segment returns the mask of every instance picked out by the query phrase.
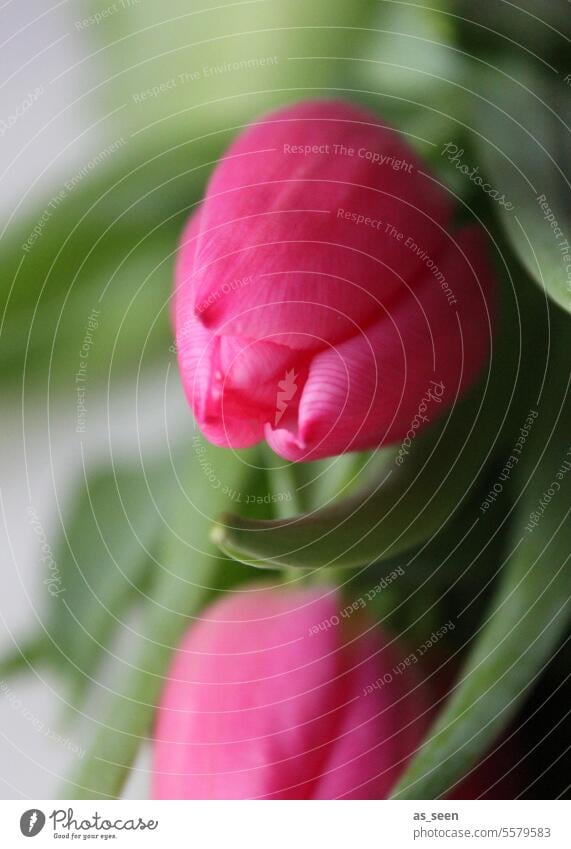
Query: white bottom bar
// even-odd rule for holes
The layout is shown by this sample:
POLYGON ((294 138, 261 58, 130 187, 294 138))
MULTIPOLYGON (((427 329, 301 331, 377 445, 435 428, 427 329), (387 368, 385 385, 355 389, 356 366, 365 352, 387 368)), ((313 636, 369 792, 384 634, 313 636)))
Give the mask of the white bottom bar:
POLYGON ((271 801, 221 802, 92 801, 66 801, 0 801, 2 845, 83 845, 95 845, 212 849, 241 846, 251 849, 344 849, 358 847, 389 849, 430 846, 455 847, 543 847, 547 849, 569 849, 571 842, 569 831, 571 803, 564 801, 420 802, 400 801, 344 802, 271 801))

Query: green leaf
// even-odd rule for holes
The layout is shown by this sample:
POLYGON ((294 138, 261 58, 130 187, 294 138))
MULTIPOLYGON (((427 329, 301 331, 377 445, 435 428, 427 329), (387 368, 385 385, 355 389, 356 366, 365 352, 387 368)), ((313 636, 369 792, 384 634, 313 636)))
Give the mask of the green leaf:
MULTIPOLYGON (((225 2, 206 0, 197 7, 186 0, 164 0, 160 3, 142 2, 132 8, 122 9, 79 33, 86 43, 85 52, 92 57, 90 67, 101 82, 97 90, 105 115, 116 109, 117 121, 138 138, 167 138, 178 141, 234 126, 236 130, 270 109, 288 102, 339 90, 335 87, 346 85, 345 68, 328 56, 356 55, 371 16, 371 4, 366 0, 332 4, 330 0, 263 2, 225 2)), ((100 0, 83 0, 84 16, 100 12, 100 0)))
MULTIPOLYGON (((508 429, 510 419, 504 406, 507 396, 503 381, 512 375, 510 359, 514 353, 502 352, 504 372, 496 369, 489 384, 476 390, 457 404, 444 421, 417 437, 400 466, 395 460, 384 467, 381 479, 375 486, 329 506, 286 520, 261 521, 225 515, 213 530, 213 538, 225 553, 244 563, 263 568, 286 566, 306 568, 359 566, 365 563, 392 557, 417 545, 437 532, 455 516, 484 472, 487 458, 502 438, 502 424, 508 429)), ((516 420, 519 414, 514 410, 510 411, 516 420)))
POLYGON ((85 380, 100 380, 109 376, 111 368, 121 370, 140 363, 143 357, 167 356, 171 338, 169 314, 174 256, 184 220, 200 200, 206 177, 226 136, 199 142, 137 151, 138 161, 129 139, 75 183, 73 171, 57 193, 38 202, 26 218, 13 220, 3 237, 2 275, 0 279, 0 373, 4 382, 13 384, 31 380, 73 385, 84 361, 85 380))
POLYGON ((21 673, 27 673, 31 667, 34 667, 44 663, 49 659, 49 653, 43 636, 36 635, 16 645, 3 654, 0 658, 0 680, 21 673))
POLYGON ((352 599, 366 597, 368 611, 377 623, 400 635, 409 646, 420 645, 447 620, 454 620, 454 628, 446 638, 445 649, 462 651, 475 633, 489 604, 490 594, 496 583, 506 546, 507 512, 511 505, 507 492, 497 499, 490 510, 482 510, 482 504, 504 467, 506 457, 491 469, 490 473, 470 495, 470 502, 456 519, 446 524, 443 530, 418 548, 364 569, 350 582, 346 582, 345 592, 350 593, 352 599))
POLYGON ((155 568, 154 557, 162 522, 153 493, 164 484, 165 471, 159 464, 151 469, 142 468, 110 467, 87 476, 74 497, 74 507, 65 519, 59 545, 56 549, 54 569, 47 579, 50 604, 47 614, 46 637, 60 667, 74 685, 74 705, 96 674, 97 663, 105 652, 131 606, 145 597, 149 578, 155 568))
POLYGON ((373 488, 325 508, 301 515, 291 520, 256 521, 235 516, 223 516, 220 524, 213 529, 213 538, 225 553, 243 562, 260 567, 292 566, 306 568, 327 566, 350 567, 393 556, 418 544, 437 531, 454 513, 481 472, 482 462, 490 446, 485 414, 478 415, 477 408, 466 403, 456 408, 443 425, 420 437, 407 462, 387 468, 381 481, 373 488), (472 429, 475 414, 478 427, 472 429))
POLYGON ((505 60, 495 68, 478 69, 474 85, 477 90, 487 92, 487 97, 474 104, 473 117, 475 131, 473 138, 478 160, 493 191, 505 195, 506 203, 496 203, 495 207, 511 246, 529 274, 550 297, 567 311, 571 311, 571 213, 568 201, 571 185, 571 137, 569 127, 571 112, 571 92, 562 80, 545 77, 522 60, 505 60))
MULTIPOLYGON (((106 467, 87 474, 74 490, 69 512, 65 510, 63 521, 52 556, 42 558, 42 592, 48 603, 40 619, 40 630, 0 660, 0 669, 7 675, 27 670, 29 666, 48 663, 56 668, 72 686, 72 705, 77 708, 86 689, 95 679, 98 664, 131 607, 145 596, 149 577, 152 573, 154 549, 162 522, 155 499, 165 477, 165 463, 156 462, 148 468, 121 466, 106 467)), ((29 519, 33 526, 38 520, 31 508, 29 519)))
POLYGON ((232 571, 246 577, 245 570, 217 555, 207 539, 212 516, 229 502, 246 493, 245 485, 254 455, 245 452, 239 455, 193 440, 192 449, 174 465, 165 506, 165 520, 168 524, 158 554, 154 580, 149 599, 141 611, 143 624, 134 661, 123 661, 124 681, 119 692, 114 694, 102 721, 92 720, 97 728, 93 745, 76 774, 68 780, 62 790, 62 798, 118 798, 141 744, 149 740, 154 714, 171 658, 182 636, 211 596, 226 584, 232 571))
POLYGON ((455 0, 453 10, 459 23, 462 34, 462 44, 470 48, 478 55, 490 55, 490 61, 494 64, 516 45, 520 55, 525 54, 538 65, 542 61, 549 70, 548 60, 559 49, 564 55, 567 50, 570 32, 568 0, 550 0, 549 4, 541 0, 522 0, 518 3, 490 0, 485 4, 478 4, 470 0, 455 0))
POLYGON ((520 495, 512 528, 509 556, 492 600, 488 617, 482 624, 452 692, 422 747, 392 792, 395 798, 432 799, 446 794, 482 757, 509 720, 555 649, 568 624, 571 605, 571 523, 569 519, 571 500, 571 397, 569 393, 570 355, 566 352, 564 359, 551 364, 552 372, 519 474, 514 478, 515 494, 520 495))
POLYGON ((428 0, 413 4, 387 3, 377 4, 376 15, 360 54, 346 55, 345 69, 355 73, 362 86, 372 93, 368 98, 370 105, 381 112, 382 116, 400 131, 425 160, 432 160, 433 166, 439 167, 441 146, 454 134, 465 119, 466 81, 466 62, 462 51, 459 47, 457 34, 458 20, 448 13, 449 0, 428 0))

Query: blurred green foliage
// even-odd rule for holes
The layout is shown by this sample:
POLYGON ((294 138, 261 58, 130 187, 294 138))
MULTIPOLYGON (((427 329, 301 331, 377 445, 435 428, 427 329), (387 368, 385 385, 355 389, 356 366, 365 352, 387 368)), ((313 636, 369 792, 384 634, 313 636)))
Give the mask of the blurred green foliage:
MULTIPOLYGON (((106 73, 98 92, 104 111, 120 110, 115 117, 124 131, 145 136, 160 134, 162 139, 185 140, 233 126, 238 129, 272 107, 344 85, 345 69, 328 59, 345 51, 358 56, 363 35, 375 5, 368 0, 312 0, 244 0, 227 3, 216 0, 164 0, 159 3, 141 2, 110 17, 84 31, 87 50, 94 49, 93 62, 105 65, 106 73)), ((84 0, 85 15, 94 14, 100 7, 99 0, 84 0)))
POLYGON ((84 54, 74 73, 96 82, 85 95, 86 108, 104 123, 108 144, 116 149, 16 219, 3 237, 0 288, 0 377, 3 387, 74 385, 89 332, 88 379, 106 381, 171 354, 170 304, 174 255, 184 221, 200 202, 211 169, 236 132, 267 109, 310 96, 341 96, 364 102, 401 131, 458 199, 463 218, 480 218, 497 242, 496 262, 503 281, 498 341, 484 383, 440 426, 419 439, 402 475, 379 487, 360 515, 353 515, 355 501, 327 502, 351 489, 364 458, 344 458, 299 471, 305 505, 323 507, 313 515, 260 535, 258 521, 273 518, 263 497, 270 487, 256 456, 204 448, 227 492, 207 482, 197 454, 186 444, 174 461, 166 456, 151 469, 102 468, 81 483, 60 535, 57 558, 66 592, 50 601, 40 637, 2 667, 6 673, 49 657, 63 674, 78 710, 104 656, 114 650, 123 618, 136 610, 144 622, 132 658, 120 661, 125 686, 109 698, 105 724, 79 773, 65 788, 64 796, 118 796, 141 743, 149 737, 154 709, 173 650, 184 630, 212 596, 241 582, 265 577, 219 554, 209 537, 211 523, 220 512, 243 512, 218 534, 227 551, 247 561, 291 564, 292 542, 307 559, 293 564, 319 569, 329 558, 354 567, 373 560, 377 564, 350 575, 357 593, 393 563, 408 563, 406 580, 395 582, 375 610, 379 619, 391 616, 417 636, 458 610, 462 598, 479 595, 456 635, 463 650, 471 643, 461 683, 433 735, 403 778, 397 794, 434 797, 454 781, 483 753, 553 649, 564 627, 560 601, 569 590, 562 559, 569 542, 561 512, 569 503, 568 492, 529 536, 521 529, 568 445, 569 409, 564 407, 552 440, 548 433, 569 372, 569 359, 552 362, 550 350, 569 337, 569 316, 548 304, 545 294, 569 311, 571 287, 560 243, 571 237, 569 120, 571 116, 569 5, 566 0, 474 3, 470 0, 314 0, 278 0, 125 2, 100 19, 100 0, 77 3, 76 33, 84 54), (547 398, 547 423, 538 430, 526 469, 500 510, 465 537, 481 494, 501 466, 522 421, 540 396, 547 398), (263 500, 236 508, 235 492, 246 492, 263 500), (561 231, 558 238, 538 199, 542 194, 561 231), (473 176, 514 204, 508 211, 473 176), (523 539, 502 570, 502 554, 523 539), (325 530, 328 543, 313 544, 325 530))
POLYGON ((138 365, 143 356, 166 354, 170 343, 169 310, 173 260, 178 235, 189 209, 198 202, 210 166, 200 149, 190 146, 150 152, 145 162, 133 163, 127 149, 114 154, 114 158, 101 166, 53 205, 53 197, 42 202, 42 207, 16 223, 4 241, 2 281, 0 293, 3 323, 0 335, 0 365, 3 381, 14 383, 40 381, 72 384, 79 369, 80 353, 92 309, 99 312, 89 357, 89 376, 100 380, 109 376, 112 370, 138 365), (46 210, 49 215, 41 228, 34 231, 46 210), (38 235, 34 241, 28 241, 35 231, 38 235))
POLYGON ((501 730, 505 728, 567 632, 571 607, 571 525, 569 518, 571 499, 571 349, 561 332, 566 326, 567 317, 554 311, 553 318, 556 334, 544 385, 540 392, 538 420, 531 433, 525 455, 510 484, 513 500, 509 542, 497 585, 487 611, 476 630, 470 650, 444 708, 439 714, 422 747, 404 772, 392 794, 393 798, 432 799, 446 794, 488 750, 501 730))
POLYGON ((53 196, 39 198, 27 217, 14 220, 3 239, 0 295, 0 377, 6 385, 73 380, 89 314, 93 308, 101 311, 89 374, 99 379, 167 353, 170 340, 169 310, 174 252, 184 219, 199 202, 209 173, 221 152, 238 130, 266 109, 305 97, 338 95, 362 100, 395 125, 432 165, 439 176, 478 215, 502 215, 508 236, 529 273, 562 305, 569 308, 569 280, 550 229, 528 185, 545 194, 564 234, 569 235, 569 209, 563 198, 569 179, 568 128, 571 89, 564 81, 565 22, 562 3, 550 4, 545 25, 537 25, 538 5, 528 1, 519 11, 499 1, 482 12, 447 0, 414 3, 325 0, 310 4, 297 0, 194 5, 182 0, 118 5, 115 12, 99 19, 99 0, 84 0, 78 7, 75 36, 83 43, 83 58, 73 72, 98 81, 84 97, 85 107, 102 120, 111 145, 119 147, 78 178, 73 173, 53 196), (463 166, 474 167, 499 190, 514 198, 517 218, 504 215, 442 152, 448 142, 463 152, 463 166), (535 53, 524 41, 535 32, 535 53), (560 64, 555 76, 550 61, 560 64))
POLYGON ((371 7, 367 0, 353 3, 247 2, 193 6, 182 0, 116 5, 116 12, 100 18, 100 2, 80 3, 76 27, 85 55, 73 72, 99 80, 85 104, 104 121, 110 142, 85 163, 86 174, 73 175, 52 196, 40 198, 25 218, 13 221, 3 239, 0 292, 0 378, 8 385, 73 382, 89 315, 94 308, 101 311, 89 362, 90 379, 107 379, 114 372, 138 366, 167 353, 171 337, 169 311, 174 253, 184 220, 200 201, 210 170, 235 133, 263 110, 301 97, 332 91, 342 83, 342 69, 337 63, 318 60, 307 65, 304 56, 324 53, 334 55, 349 42, 355 52, 371 7))
POLYGON ((498 205, 494 211, 504 227, 512 248, 529 274, 548 295, 564 309, 571 313, 571 207, 569 200, 571 189, 571 86, 537 73, 525 62, 510 55, 497 62, 494 68, 481 68, 476 77, 479 91, 490 91, 490 96, 474 114, 474 149, 490 182, 509 199, 512 209, 498 205))

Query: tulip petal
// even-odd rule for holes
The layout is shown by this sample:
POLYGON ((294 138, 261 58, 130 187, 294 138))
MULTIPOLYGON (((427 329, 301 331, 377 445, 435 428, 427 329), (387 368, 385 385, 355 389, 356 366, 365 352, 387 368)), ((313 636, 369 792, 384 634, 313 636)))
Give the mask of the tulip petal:
POLYGON ((366 652, 367 662, 362 661, 364 645, 353 646, 351 658, 353 699, 344 712, 335 745, 331 747, 330 756, 322 772, 313 799, 383 799, 389 797, 391 789, 404 769, 408 759, 415 751, 415 744, 422 740, 433 718, 433 707, 429 689, 417 674, 413 666, 406 668, 406 675, 396 671, 402 658, 390 645, 382 645, 379 652, 379 631, 375 637, 369 637, 366 652), (389 673, 384 679, 379 673, 380 666, 389 673))
MULTIPOLYGON (((198 422, 208 439, 218 445, 242 448, 262 441, 264 423, 274 421, 279 384, 292 364, 292 350, 271 341, 217 336, 209 332, 197 318, 194 308, 194 277, 191 263, 187 262, 189 252, 195 248, 201 213, 196 213, 189 223, 181 240, 186 249, 180 252, 177 266, 173 313, 175 324, 179 367, 186 396, 195 413, 198 422)), ((303 370, 301 366, 297 370, 298 375, 303 370)))
POLYGON ((311 460, 352 450, 360 450, 400 440, 440 414, 477 375, 490 349, 493 302, 493 275, 487 259, 485 235, 477 228, 466 228, 452 238, 437 267, 432 267, 409 295, 372 326, 347 341, 316 354, 313 358, 299 404, 297 428, 274 429, 270 424, 265 429, 267 441, 277 453, 289 460, 311 460))
POLYGON ((444 245, 452 206, 445 192, 425 174, 418 158, 398 134, 384 126, 368 111, 337 101, 316 101, 283 108, 256 123, 236 140, 215 170, 205 198, 196 249, 191 261, 196 279, 194 307, 202 323, 214 332, 257 338, 282 333, 281 343, 293 348, 316 349, 351 336, 404 292, 402 278, 411 279, 423 269, 419 252, 431 253, 435 261, 444 245))
POLYGON ((176 657, 163 698, 157 730, 155 785, 155 798, 243 798, 272 797, 303 798, 308 795, 326 753, 323 748, 335 725, 336 691, 335 682, 341 670, 334 632, 326 631, 310 637, 309 627, 328 620, 336 613, 335 596, 312 593, 280 593, 264 590, 229 596, 209 611, 209 615, 191 630, 176 657))
POLYGON ((492 273, 487 265, 485 240, 478 230, 465 230, 454 240, 446 231, 451 209, 446 194, 427 176, 400 137, 363 110, 337 101, 316 101, 278 110, 243 132, 216 168, 203 204, 184 232, 176 270, 175 322, 183 384, 201 429, 212 442, 239 449, 266 439, 277 453, 290 460, 310 460, 398 441, 429 419, 424 410, 432 402, 431 418, 449 406, 476 375, 489 350, 492 273))
POLYGON ((346 633, 337 593, 332 589, 289 591, 261 588, 228 596, 212 607, 188 634, 175 658, 160 707, 155 744, 154 798, 219 799, 276 799, 353 797, 382 799, 423 736, 427 720, 417 718, 425 702, 409 692, 417 680, 416 675, 392 676, 392 682, 379 687, 380 673, 395 668, 401 657, 374 628, 360 636, 352 627, 350 640, 346 633))

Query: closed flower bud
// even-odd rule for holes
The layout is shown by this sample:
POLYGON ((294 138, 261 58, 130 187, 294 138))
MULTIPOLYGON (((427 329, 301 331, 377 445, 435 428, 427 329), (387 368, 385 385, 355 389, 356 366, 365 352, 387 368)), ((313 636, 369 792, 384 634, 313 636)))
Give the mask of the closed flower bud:
MULTIPOLYGON (((188 632, 174 658, 159 709, 154 742, 153 796, 162 799, 387 799, 395 783, 422 742, 449 688, 447 666, 442 675, 371 623, 364 609, 343 604, 335 588, 292 590, 259 587, 229 595, 210 607, 188 632)), ((515 781, 503 778, 514 759, 498 749, 449 793, 449 798, 513 798, 515 781)))
POLYGON ((451 200, 400 136, 367 111, 339 101, 312 101, 284 108, 261 119, 238 137, 215 169, 201 207, 193 215, 183 235, 177 261, 174 311, 179 363, 185 390, 200 427, 210 442, 240 448, 266 440, 277 453, 290 460, 310 460, 402 440, 433 384, 442 387, 438 401, 419 421, 430 421, 452 404, 478 373, 490 350, 493 283, 484 233, 475 226, 453 231, 451 200))
POLYGON ((356 631, 355 621, 341 617, 343 607, 334 588, 315 590, 256 589, 231 595, 209 608, 188 633, 174 659, 159 710, 155 744, 154 798, 226 799, 267 798, 385 798, 409 758, 420 743, 427 727, 430 708, 414 668, 405 675, 394 672, 403 658, 399 649, 377 631, 363 632, 364 618, 359 616, 361 632, 356 631))

